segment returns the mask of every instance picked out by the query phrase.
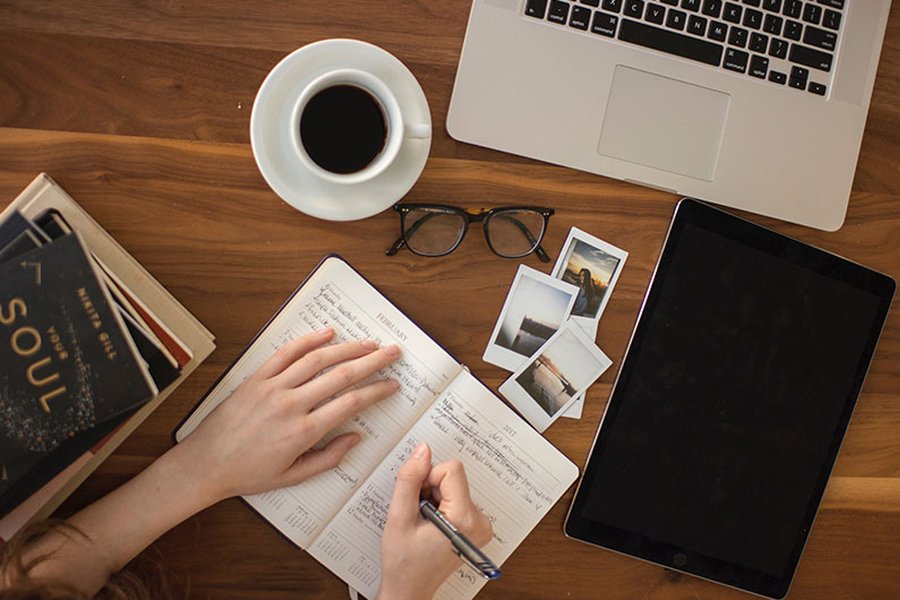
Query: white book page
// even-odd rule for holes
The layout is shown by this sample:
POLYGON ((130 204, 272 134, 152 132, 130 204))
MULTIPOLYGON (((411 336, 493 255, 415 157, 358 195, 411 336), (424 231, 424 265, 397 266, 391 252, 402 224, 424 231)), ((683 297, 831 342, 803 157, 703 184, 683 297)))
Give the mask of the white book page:
POLYGON ((180 442, 222 401, 226 398, 282 345, 290 340, 327 326, 335 328, 335 343, 352 339, 374 339, 383 345, 397 343, 402 349, 401 358, 372 378, 396 378, 402 386, 395 394, 368 409, 326 435, 319 446, 343 433, 358 432, 363 438, 346 456, 340 466, 295 486, 244 498, 247 502, 295 543, 305 548, 316 534, 350 497, 354 490, 375 468, 428 407, 441 390, 463 367, 342 260, 333 257, 326 260, 252 344, 236 364, 209 394, 203 403, 175 436, 180 442))
MULTIPOLYGON (((311 554, 366 597, 374 598, 380 579, 380 541, 393 491, 396 473, 418 443, 427 442, 431 447, 435 464, 457 458, 464 463, 474 501, 492 522, 495 537, 483 550, 491 559, 501 565, 578 477, 577 467, 468 372, 462 371, 369 478, 307 549, 311 554)), ((435 596, 439 600, 465 600, 473 598, 486 581, 470 567, 463 565, 444 583, 435 596)))

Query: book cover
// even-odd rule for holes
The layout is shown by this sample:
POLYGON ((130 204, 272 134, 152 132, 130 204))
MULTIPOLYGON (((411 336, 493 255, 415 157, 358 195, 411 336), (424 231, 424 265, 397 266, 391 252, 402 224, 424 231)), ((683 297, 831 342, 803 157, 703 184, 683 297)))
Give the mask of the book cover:
POLYGON ((0 498, 14 486, 38 460, 78 434, 119 415, 130 412, 152 398, 158 392, 112 305, 108 293, 98 280, 82 242, 75 234, 61 238, 0 265, 0 279, 4 282, 0 298, 0 423, 0 498))

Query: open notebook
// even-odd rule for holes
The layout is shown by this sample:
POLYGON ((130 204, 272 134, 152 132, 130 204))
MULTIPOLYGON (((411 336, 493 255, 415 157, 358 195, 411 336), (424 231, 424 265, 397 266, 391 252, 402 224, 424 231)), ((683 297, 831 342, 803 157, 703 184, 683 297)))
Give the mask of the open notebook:
MULTIPOLYGON (((370 337, 382 344, 398 343, 404 354, 377 377, 394 377, 402 383, 399 391, 333 431, 325 440, 352 430, 364 437, 350 452, 339 467, 292 487, 245 498, 248 503, 285 535, 366 596, 374 598, 380 579, 380 541, 394 485, 395 473, 419 442, 430 444, 435 463, 457 458, 464 463, 475 503, 491 518, 495 536, 484 550, 498 565, 506 560, 579 475, 577 467, 532 428, 343 260, 333 255, 324 259, 176 431, 176 440, 181 441, 252 372, 286 341, 326 326, 335 327, 337 341, 370 337)), ((440 589, 435 598, 464 600, 474 597, 486 580, 464 565, 440 589)))

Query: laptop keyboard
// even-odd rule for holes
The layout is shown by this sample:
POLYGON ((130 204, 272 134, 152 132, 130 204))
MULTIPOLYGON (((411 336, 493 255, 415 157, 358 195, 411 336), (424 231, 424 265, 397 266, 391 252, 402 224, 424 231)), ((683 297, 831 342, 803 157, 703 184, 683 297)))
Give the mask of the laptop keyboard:
POLYGON ((840 32, 845 0, 745 0, 741 2, 720 0, 525 0, 525 15, 563 26, 681 57, 782 86, 802 90, 823 97, 827 94, 840 32))

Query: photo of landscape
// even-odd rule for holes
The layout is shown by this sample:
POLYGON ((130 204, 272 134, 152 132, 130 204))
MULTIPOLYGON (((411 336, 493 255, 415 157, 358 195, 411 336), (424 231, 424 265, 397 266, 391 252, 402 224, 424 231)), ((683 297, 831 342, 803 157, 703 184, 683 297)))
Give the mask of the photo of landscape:
POLYGON ((559 328, 568 316, 567 311, 572 295, 566 291, 552 287, 529 277, 521 277, 497 335, 496 344, 526 357, 530 356, 540 348, 559 328))
POLYGON ((588 351, 571 330, 566 330, 557 337, 515 380, 548 415, 553 416, 574 397, 579 390, 587 386, 596 375, 598 367, 597 359, 588 351))

